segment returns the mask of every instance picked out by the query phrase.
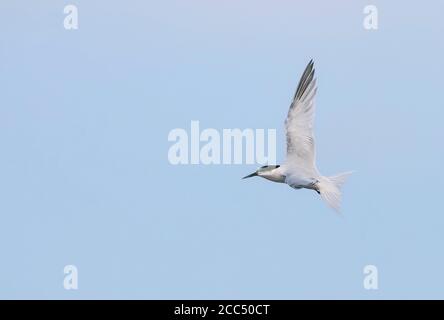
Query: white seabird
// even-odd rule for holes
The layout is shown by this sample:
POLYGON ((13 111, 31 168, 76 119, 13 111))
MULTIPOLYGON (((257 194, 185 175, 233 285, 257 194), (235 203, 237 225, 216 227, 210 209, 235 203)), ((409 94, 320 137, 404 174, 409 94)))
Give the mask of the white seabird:
POLYGON ((314 102, 317 89, 314 64, 312 59, 307 66, 299 82, 295 95, 291 104, 289 110, 285 123, 287 146, 287 151, 286 160, 283 165, 270 165, 261 167, 255 172, 242 179, 258 176, 274 182, 285 183, 295 189, 310 189, 316 191, 329 206, 338 212, 340 211, 341 199, 341 187, 344 183, 346 179, 352 172, 347 172, 332 176, 327 177, 320 174, 316 166, 315 160, 315 143, 313 131, 313 127, 315 111, 315 104, 314 102))

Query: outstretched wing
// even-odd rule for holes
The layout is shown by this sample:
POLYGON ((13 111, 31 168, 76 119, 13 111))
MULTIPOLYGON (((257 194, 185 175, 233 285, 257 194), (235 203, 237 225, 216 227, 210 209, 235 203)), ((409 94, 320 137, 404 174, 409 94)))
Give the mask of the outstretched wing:
POLYGON ((285 124, 287 144, 287 158, 286 163, 290 166, 294 166, 306 172, 317 172, 315 161, 315 143, 313 131, 313 127, 315 111, 315 106, 314 99, 317 92, 314 64, 312 59, 307 66, 300 80, 292 103, 289 110, 285 124))

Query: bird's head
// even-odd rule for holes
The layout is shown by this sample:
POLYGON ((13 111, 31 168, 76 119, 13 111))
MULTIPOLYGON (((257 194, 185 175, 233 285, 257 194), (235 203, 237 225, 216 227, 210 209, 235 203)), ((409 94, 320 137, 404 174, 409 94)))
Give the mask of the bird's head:
POLYGON ((250 178, 256 176, 261 176, 268 175, 266 174, 273 170, 280 167, 280 165, 267 165, 261 167, 254 172, 242 178, 243 179, 250 178))

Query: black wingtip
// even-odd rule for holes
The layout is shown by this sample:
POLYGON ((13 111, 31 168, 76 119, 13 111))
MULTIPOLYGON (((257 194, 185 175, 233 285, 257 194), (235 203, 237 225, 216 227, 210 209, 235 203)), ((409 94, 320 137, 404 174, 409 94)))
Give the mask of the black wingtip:
POLYGON ((309 62, 306 67, 306 69, 309 68, 313 68, 314 64, 314 60, 312 57, 309 61, 309 62))
POLYGON ((305 69, 301 77, 298 85, 297 88, 294 99, 299 99, 304 93, 311 81, 313 80, 315 71, 314 66, 314 60, 312 59, 311 58, 305 69))

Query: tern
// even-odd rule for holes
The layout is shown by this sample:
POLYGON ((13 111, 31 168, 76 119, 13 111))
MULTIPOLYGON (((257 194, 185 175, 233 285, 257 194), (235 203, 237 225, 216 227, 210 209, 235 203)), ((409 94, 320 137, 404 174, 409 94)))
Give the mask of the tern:
POLYGON ((313 127, 315 111, 315 98, 317 90, 314 65, 311 59, 302 75, 298 85, 285 122, 286 140, 287 144, 286 159, 282 165, 271 165, 263 166, 253 173, 242 178, 244 179, 258 176, 277 183, 285 183, 295 189, 308 189, 316 191, 326 203, 330 207, 339 212, 341 204, 341 188, 345 181, 352 171, 346 172, 333 176, 322 176, 319 172, 316 165, 315 146, 313 127))

